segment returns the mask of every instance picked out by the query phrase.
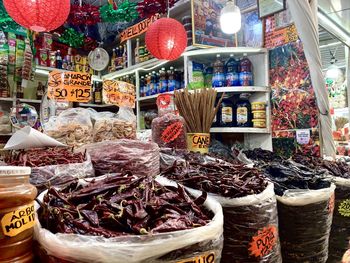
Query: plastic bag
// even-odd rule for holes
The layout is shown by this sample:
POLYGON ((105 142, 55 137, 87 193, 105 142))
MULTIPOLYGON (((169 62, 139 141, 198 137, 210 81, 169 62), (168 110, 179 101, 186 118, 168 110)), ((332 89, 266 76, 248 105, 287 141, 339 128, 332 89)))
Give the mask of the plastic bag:
POLYGON ((285 263, 307 262, 318 263, 322 263, 326 262, 328 255, 328 243, 331 228, 334 205, 334 193, 335 187, 332 183, 331 187, 317 190, 306 190, 302 189, 285 191, 283 196, 277 196, 278 204, 279 227, 283 261, 285 263))
POLYGON ((90 114, 88 110, 80 108, 72 108, 62 111, 58 117, 54 118, 50 117, 50 120, 43 127, 46 134, 59 141, 69 146, 78 147, 93 141, 92 124, 90 114))
POLYGON ((154 143, 144 142, 133 140, 121 139, 123 140, 109 141, 101 142, 87 145, 78 150, 81 151, 87 151, 91 158, 95 171, 96 176, 98 176, 110 173, 115 173, 125 171, 130 171, 134 174, 139 175, 149 175, 153 176, 158 175, 160 171, 159 156, 159 147, 154 143))
POLYGON ((350 234, 350 179, 346 179, 337 177, 332 181, 336 184, 335 195, 334 212, 329 243, 329 257, 327 262, 333 263, 334 262, 340 262, 344 254, 347 250, 349 246, 350 234))
MULTIPOLYGON (((84 263, 88 262, 101 263, 168 263, 191 262, 198 262, 219 263, 220 261, 222 245, 223 219, 222 209, 219 203, 208 197, 204 205, 209 210, 213 212, 214 216, 211 222, 205 226, 183 231, 179 231, 159 234, 138 236, 123 236, 116 238, 109 238, 71 234, 54 234, 42 227, 37 219, 34 229, 34 237, 38 242, 41 250, 40 254, 47 257, 45 262, 65 262, 84 263)), ((40 195, 39 200, 42 200, 44 193, 40 195)))
MULTIPOLYGON (((282 262, 278 229, 277 203, 273 188, 273 184, 270 183, 262 193, 255 195, 251 195, 240 198, 226 198, 213 194, 208 194, 208 196, 213 198, 221 204, 223 208, 224 218, 224 244, 221 263, 240 263, 261 262, 278 263, 282 262)), ((155 179, 162 184, 168 184, 176 186, 176 183, 162 176, 159 176, 155 179)), ((185 187, 189 191, 193 194, 200 195, 201 191, 185 187)))
POLYGON ((51 186, 57 186, 68 183, 73 180, 83 178, 94 177, 94 171, 92 163, 91 158, 87 155, 86 161, 82 163, 74 163, 70 164, 54 165, 38 167, 32 167, 32 172, 30 178, 30 183, 36 186, 38 190, 38 193, 40 193, 46 189, 51 186))

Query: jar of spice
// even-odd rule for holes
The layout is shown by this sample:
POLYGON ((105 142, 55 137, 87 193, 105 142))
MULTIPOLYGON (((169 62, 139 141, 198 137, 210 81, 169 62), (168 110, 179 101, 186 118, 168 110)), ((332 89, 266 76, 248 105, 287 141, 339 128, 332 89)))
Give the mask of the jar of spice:
POLYGON ((34 200, 37 194, 37 191, 35 187, 29 183, 29 177, 32 170, 28 167, 0 166, 0 242, 0 262, 26 263, 33 261, 32 246, 33 230, 35 219, 34 200))
POLYGON ((172 94, 162 94, 157 97, 158 115, 159 117, 155 118, 152 122, 152 137, 153 141, 159 145, 159 147, 171 148, 180 149, 187 149, 187 145, 185 125, 185 121, 182 117, 175 114, 174 98, 172 94))

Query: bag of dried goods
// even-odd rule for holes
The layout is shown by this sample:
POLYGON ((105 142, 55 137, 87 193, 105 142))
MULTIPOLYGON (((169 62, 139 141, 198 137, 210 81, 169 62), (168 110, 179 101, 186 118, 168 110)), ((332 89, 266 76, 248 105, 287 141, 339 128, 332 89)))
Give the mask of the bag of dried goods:
POLYGON ((8 112, 3 110, 1 106, 0 108, 0 134, 8 134, 12 132, 12 127, 8 112))
POLYGON ((237 165, 229 164, 225 162, 211 161, 208 158, 204 161, 190 154, 184 157, 185 161, 178 160, 169 168, 163 171, 158 179, 161 183, 167 178, 192 189, 196 189, 207 193, 222 205, 224 214, 224 245, 221 262, 226 263, 257 262, 282 262, 278 232, 278 227, 277 206, 272 184, 268 183, 258 170, 245 167, 244 165, 237 165))
POLYGON ((158 117, 152 120, 152 137, 153 141, 159 145, 159 147, 180 149, 187 149, 186 132, 185 121, 182 117, 175 114, 175 108, 173 95, 169 94, 160 94, 157 99, 158 113, 158 117))
POLYGON ((155 143, 133 140, 121 139, 123 140, 108 141, 90 144, 77 150, 81 152, 87 151, 92 161, 95 170, 95 174, 98 176, 110 173, 126 171, 130 171, 135 174, 140 175, 147 175, 154 176, 158 175, 160 171, 159 156, 159 147, 155 143))
POLYGON ((81 153, 73 153, 71 149, 63 148, 37 148, 28 150, 14 151, 9 155, 7 155, 5 161, 7 165, 18 166, 27 166, 33 168, 30 177, 30 182, 37 187, 39 193, 52 186, 56 186, 68 183, 78 178, 94 177, 94 171, 89 155, 85 156, 81 153))
POLYGON ((43 127, 45 133, 51 137, 69 146, 78 147, 93 141, 93 129, 90 114, 87 109, 77 108, 73 108, 62 111, 57 118, 50 117, 50 120, 43 127))
POLYGON ((302 262, 325 263, 328 257, 328 247, 334 207, 334 194, 335 186, 328 181, 324 179, 324 175, 303 165, 290 161, 284 161, 280 163, 271 163, 266 168, 266 175, 274 182, 278 205, 278 210, 280 237, 283 262, 289 263, 302 262))
POLYGON ((117 176, 104 176, 88 182, 84 181, 74 183, 60 190, 51 188, 40 196, 41 207, 38 211, 38 220, 35 227, 35 238, 38 242, 40 247, 40 255, 42 262, 64 262, 85 263, 89 262, 110 263, 144 263, 148 262, 161 263, 198 262, 219 263, 221 258, 223 222, 222 208, 218 203, 204 194, 194 198, 181 187, 163 186, 150 177, 137 177, 130 174, 121 174, 117 176))

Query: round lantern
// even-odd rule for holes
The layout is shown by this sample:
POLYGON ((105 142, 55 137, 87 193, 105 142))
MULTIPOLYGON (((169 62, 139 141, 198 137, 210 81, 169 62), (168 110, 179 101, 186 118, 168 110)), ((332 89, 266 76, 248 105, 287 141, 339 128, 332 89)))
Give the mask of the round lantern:
POLYGON ((161 18, 153 23, 149 28, 146 33, 145 40, 147 48, 153 56, 159 59, 174 60, 181 56, 185 49, 187 45, 187 34, 184 27, 181 23, 174 19, 168 18, 161 18))
POLYGON ((3 2, 6 9, 8 13, 12 19, 20 25, 28 29, 38 32, 51 31, 59 27, 64 24, 68 17, 70 10, 70 0, 4 0, 3 2))

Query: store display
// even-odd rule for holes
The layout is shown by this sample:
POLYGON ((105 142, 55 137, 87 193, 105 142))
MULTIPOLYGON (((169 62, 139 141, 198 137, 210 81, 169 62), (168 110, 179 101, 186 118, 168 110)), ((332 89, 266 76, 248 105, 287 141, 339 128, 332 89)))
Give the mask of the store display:
POLYGON ((158 117, 152 120, 152 137, 153 141, 159 145, 159 147, 166 147, 178 149, 187 149, 186 136, 186 127, 184 118, 175 114, 175 110, 174 99, 173 95, 167 94, 163 94, 158 96, 157 100, 158 112, 158 117))
POLYGON ((1 227, 0 231, 1 235, 0 240, 0 262, 31 262, 33 259, 33 253, 32 249, 33 241, 33 235, 35 220, 34 200, 37 194, 37 191, 35 187, 29 183, 29 177, 32 170, 28 167, 0 166, 0 183, 1 187, 0 194, 0 209, 1 227))
POLYGON ((93 141, 92 124, 89 113, 86 109, 78 108, 63 110, 57 117, 50 117, 49 121, 43 126, 45 133, 56 140, 69 146, 78 147, 93 141))

